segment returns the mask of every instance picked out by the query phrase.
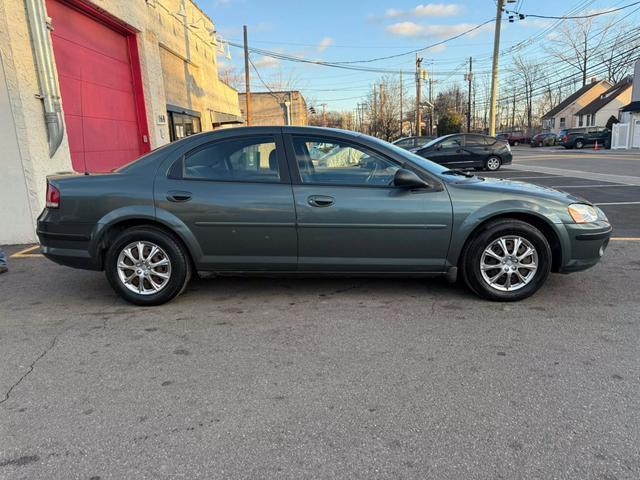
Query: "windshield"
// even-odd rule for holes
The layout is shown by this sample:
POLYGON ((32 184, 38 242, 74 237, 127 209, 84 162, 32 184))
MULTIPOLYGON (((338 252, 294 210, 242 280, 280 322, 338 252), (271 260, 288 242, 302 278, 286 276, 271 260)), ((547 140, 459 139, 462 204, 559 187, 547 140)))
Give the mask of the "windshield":
POLYGON ((411 163, 433 174, 440 175, 449 169, 402 148, 374 137, 368 137, 368 139, 377 143, 384 147, 393 151, 404 158, 411 163))

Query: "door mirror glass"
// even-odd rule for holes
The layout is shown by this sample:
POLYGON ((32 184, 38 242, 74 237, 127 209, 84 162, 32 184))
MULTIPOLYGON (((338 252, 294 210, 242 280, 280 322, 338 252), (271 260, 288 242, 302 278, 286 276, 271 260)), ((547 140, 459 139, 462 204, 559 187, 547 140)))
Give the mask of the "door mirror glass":
POLYGON ((393 181, 393 185, 397 187, 408 188, 424 188, 428 187, 428 184, 420 178, 417 174, 410 170, 401 168, 397 170, 394 176, 393 181))

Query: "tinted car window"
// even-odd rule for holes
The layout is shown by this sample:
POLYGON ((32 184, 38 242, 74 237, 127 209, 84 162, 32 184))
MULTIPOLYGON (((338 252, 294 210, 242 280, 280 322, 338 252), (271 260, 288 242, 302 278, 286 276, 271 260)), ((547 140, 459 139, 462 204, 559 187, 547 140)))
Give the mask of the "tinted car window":
POLYGON ((183 178, 214 180, 243 181, 276 182, 280 179, 275 139, 270 136, 257 137, 218 141, 201 147, 186 155, 183 166, 183 178))
POLYGON ((454 148, 458 147, 462 145, 462 137, 460 136, 455 136, 446 139, 439 144, 443 148, 454 148))
POLYGON ((399 166, 382 156, 351 143, 337 140, 329 141, 325 139, 295 136, 293 139, 297 162, 303 183, 347 185, 370 185, 383 186, 390 185, 399 166))
POLYGON ((465 146, 470 147, 486 146, 488 144, 487 142, 487 138, 483 136, 479 135, 467 135, 465 139, 465 146))
POLYGON ((406 138, 408 139, 405 139, 394 142, 395 145, 402 147, 409 147, 414 146, 414 139, 410 138, 406 138))

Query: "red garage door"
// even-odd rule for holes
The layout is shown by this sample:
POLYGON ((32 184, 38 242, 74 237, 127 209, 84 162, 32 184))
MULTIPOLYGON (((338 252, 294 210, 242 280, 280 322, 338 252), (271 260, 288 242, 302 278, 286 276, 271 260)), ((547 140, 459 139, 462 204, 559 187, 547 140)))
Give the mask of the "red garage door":
POLYGON ((73 167, 76 171, 105 172, 129 162, 148 150, 146 123, 139 73, 139 66, 134 36, 122 27, 108 25, 104 17, 96 18, 91 11, 85 11, 77 0, 71 3, 59 0, 46 0, 47 10, 53 22, 52 40, 61 91, 65 120, 70 146, 73 167))

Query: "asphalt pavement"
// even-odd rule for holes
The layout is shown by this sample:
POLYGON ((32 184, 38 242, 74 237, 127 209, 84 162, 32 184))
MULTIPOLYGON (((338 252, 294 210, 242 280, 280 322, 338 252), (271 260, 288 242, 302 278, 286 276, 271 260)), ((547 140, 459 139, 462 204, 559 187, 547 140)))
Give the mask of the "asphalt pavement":
POLYGON ((102 273, 74 270, 55 265, 22 246, 11 246, 10 273, 0 276, 0 476, 5 479, 333 479, 640 479, 640 241, 638 191, 618 183, 584 178, 592 174, 617 175, 607 162, 629 162, 626 176, 640 178, 640 160, 608 157, 580 163, 579 153, 516 149, 515 164, 494 175, 559 186, 600 203, 617 230, 602 262, 588 272, 553 276, 535 296, 513 305, 482 301, 464 289, 439 280, 357 279, 216 279, 195 281, 185 294, 166 306, 145 309, 129 305, 114 295, 102 273), (583 172, 580 177, 540 173, 542 167, 583 172))

